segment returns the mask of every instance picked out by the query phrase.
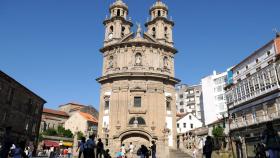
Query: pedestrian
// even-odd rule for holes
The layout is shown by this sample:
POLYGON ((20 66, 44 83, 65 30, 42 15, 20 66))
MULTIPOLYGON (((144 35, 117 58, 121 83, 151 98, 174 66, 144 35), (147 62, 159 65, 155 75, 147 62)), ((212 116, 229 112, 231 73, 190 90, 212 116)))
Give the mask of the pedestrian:
POLYGON ((82 157, 87 158, 87 156, 84 149, 85 149, 85 142, 86 144, 85 139, 87 138, 83 137, 82 137, 81 141, 78 146, 77 151, 79 150, 79 153, 78 158, 81 158, 82 153, 83 155, 84 156, 82 157))
POLYGON ((126 156, 126 151, 125 144, 122 144, 121 149, 124 156, 126 156))
POLYGON ((148 152, 149 152, 146 146, 145 145, 141 145, 140 152, 140 158, 148 158, 148 152))
POLYGON ((122 152, 122 151, 121 147, 120 149, 117 153, 116 151, 116 158, 124 158, 124 156, 122 152))
POLYGON ((130 158, 133 158, 134 146, 132 143, 133 142, 130 142, 129 149, 129 154, 130 158))
POLYGON ((110 150, 108 149, 107 148, 104 154, 104 158, 111 158, 110 153, 109 155, 110 150))
POLYGON ((156 158, 156 146, 155 141, 152 141, 152 146, 149 148, 151 148, 151 152, 152 158, 156 158))
POLYGON ((3 138, 1 144, 2 145, 0 151, 0 158, 7 158, 9 153, 10 149, 11 148, 13 143, 12 144, 11 133, 12 127, 6 127, 5 130, 3 138))
POLYGON ((103 143, 100 138, 98 140, 96 154, 96 158, 100 158, 99 157, 101 158, 104 151, 104 147, 103 143))
POLYGON ((205 156, 205 158, 211 158, 212 153, 213 149, 213 145, 212 138, 209 136, 207 136, 206 139, 205 144, 203 148, 203 153, 205 156))
POLYGON ((89 158, 95 158, 95 151, 94 150, 96 146, 95 139, 94 141, 95 137, 94 135, 91 135, 87 141, 85 146, 85 150, 89 158))
POLYGON ((266 158, 265 148, 263 144, 258 143, 256 147, 255 148, 256 155, 255 158, 266 158))
POLYGON ((68 147, 67 152, 68 150, 67 154, 68 158, 71 158, 72 156, 72 148, 70 147, 68 147))
POLYGON ((278 152, 280 149, 280 141, 279 136, 276 130, 274 130, 272 122, 267 122, 266 124, 266 128, 263 133, 263 142, 265 145, 265 147, 269 154, 269 158, 280 158, 278 157, 279 152, 278 152))

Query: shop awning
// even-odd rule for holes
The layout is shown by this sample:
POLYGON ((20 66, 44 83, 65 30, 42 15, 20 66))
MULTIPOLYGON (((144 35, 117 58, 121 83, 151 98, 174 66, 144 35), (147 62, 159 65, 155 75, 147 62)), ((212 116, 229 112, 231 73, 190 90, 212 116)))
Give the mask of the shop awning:
POLYGON ((44 140, 44 145, 47 147, 59 147, 59 143, 54 141, 46 140, 44 140))
POLYGON ((63 141, 62 145, 65 146, 72 147, 73 145, 73 143, 71 142, 65 142, 63 141))

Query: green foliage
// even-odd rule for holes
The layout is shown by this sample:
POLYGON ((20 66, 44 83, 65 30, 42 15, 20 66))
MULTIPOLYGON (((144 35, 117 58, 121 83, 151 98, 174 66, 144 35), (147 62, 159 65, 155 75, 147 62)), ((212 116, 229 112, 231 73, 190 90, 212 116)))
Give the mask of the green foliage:
POLYGON ((212 131, 212 135, 216 138, 225 136, 224 135, 224 128, 220 127, 222 126, 216 126, 218 127, 214 127, 212 131))
POLYGON ((42 133, 45 135, 52 136, 56 136, 57 135, 57 131, 55 129, 51 128, 48 129, 42 133))
POLYGON ((43 132, 44 135, 53 136, 58 136, 63 137, 72 138, 73 136, 72 132, 68 129, 67 130, 63 127, 62 126, 58 126, 57 130, 53 129, 50 128, 43 132))
POLYGON ((74 137, 73 136, 72 132, 68 129, 64 131, 64 137, 70 138, 74 137))
POLYGON ((65 128, 61 126, 58 126, 57 130, 57 134, 60 136, 63 136, 65 132, 65 128))
POLYGON ((80 131, 78 131, 77 134, 78 141, 79 140, 83 139, 81 138, 84 137, 83 133, 80 131))

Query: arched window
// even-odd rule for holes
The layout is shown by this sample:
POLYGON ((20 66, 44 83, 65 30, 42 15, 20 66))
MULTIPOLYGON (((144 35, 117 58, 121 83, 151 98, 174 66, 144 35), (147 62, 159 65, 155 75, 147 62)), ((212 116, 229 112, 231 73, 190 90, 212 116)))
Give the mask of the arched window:
POLYGON ((142 65, 142 57, 141 53, 136 53, 135 58, 135 65, 139 66, 142 65))
POLYGON ((156 28, 154 26, 152 29, 152 35, 154 39, 156 36, 156 28))
POLYGON ((168 27, 165 27, 164 29, 165 33, 164 31, 165 38, 168 38, 168 27))
POLYGON ((123 37, 125 35, 124 30, 125 32, 125 27, 123 25, 122 27, 121 36, 123 37))
POLYGON ((145 125, 146 124, 144 119, 141 117, 134 117, 130 119, 129 124, 132 125, 136 123, 136 121, 138 125, 145 125))
POLYGON ((120 9, 117 9, 117 16, 120 16, 120 9))
POLYGON ((161 17, 161 11, 159 9, 157 13, 159 17, 160 15, 161 17))
POLYGON ((110 26, 110 32, 111 34, 114 30, 114 27, 112 26, 110 26))
POLYGON ((104 99, 104 110, 109 110, 110 104, 110 97, 109 96, 105 96, 104 99))

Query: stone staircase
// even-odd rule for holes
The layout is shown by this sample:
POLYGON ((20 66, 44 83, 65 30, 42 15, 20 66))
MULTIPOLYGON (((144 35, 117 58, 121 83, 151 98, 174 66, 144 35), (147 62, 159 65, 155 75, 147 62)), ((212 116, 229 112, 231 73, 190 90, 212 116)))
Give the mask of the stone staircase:
POLYGON ((190 154, 185 153, 180 150, 170 150, 170 158, 189 158, 193 157, 189 155, 190 154))

